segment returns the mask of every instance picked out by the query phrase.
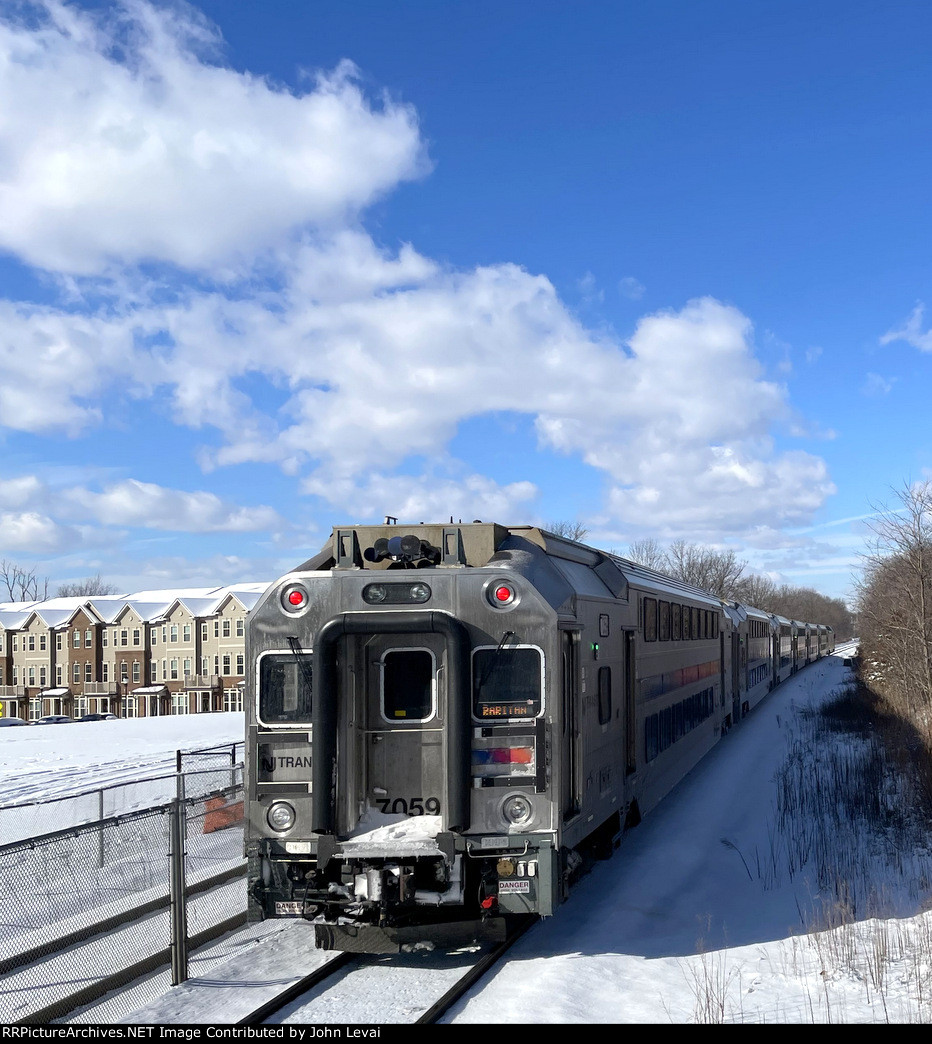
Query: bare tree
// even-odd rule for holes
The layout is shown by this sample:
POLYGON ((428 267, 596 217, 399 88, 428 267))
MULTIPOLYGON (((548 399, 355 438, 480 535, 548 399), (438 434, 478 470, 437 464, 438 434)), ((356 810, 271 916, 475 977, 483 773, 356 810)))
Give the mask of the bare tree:
POLYGON ((589 532, 588 528, 579 522, 565 521, 553 521, 546 524, 545 529, 548 532, 556 536, 575 541, 582 541, 589 532))
POLYGON ((48 598, 49 577, 38 577, 36 566, 29 569, 3 558, 0 562, 0 591, 5 590, 9 597, 8 601, 31 601, 48 598))
POLYGON ((99 572, 93 577, 89 577, 74 583, 60 585, 57 590, 57 597, 113 595, 119 593, 118 588, 114 585, 103 581, 99 572))
POLYGON ((703 545, 689 543, 678 539, 670 545, 667 554, 669 574, 681 580, 703 588, 724 599, 730 599, 747 563, 738 559, 733 550, 718 551, 703 545))
POLYGON ((626 556, 632 561, 646 568, 663 573, 667 573, 669 569, 669 563, 666 550, 654 538, 646 538, 631 543, 628 547, 626 556))
POLYGON ((928 728, 932 701, 932 482, 927 480, 893 490, 896 507, 874 506, 877 515, 869 525, 875 537, 865 557, 865 567, 857 587, 863 651, 877 663, 885 696, 902 704, 912 720, 928 728))

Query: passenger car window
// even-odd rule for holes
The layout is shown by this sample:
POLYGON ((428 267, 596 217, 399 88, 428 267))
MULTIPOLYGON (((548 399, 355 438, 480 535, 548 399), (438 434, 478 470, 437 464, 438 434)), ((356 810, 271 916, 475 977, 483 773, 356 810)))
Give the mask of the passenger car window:
POLYGON ((311 696, 313 655, 309 653, 275 654, 264 655, 260 660, 258 717, 261 722, 267 724, 296 723, 310 723, 312 715, 312 700, 311 696))

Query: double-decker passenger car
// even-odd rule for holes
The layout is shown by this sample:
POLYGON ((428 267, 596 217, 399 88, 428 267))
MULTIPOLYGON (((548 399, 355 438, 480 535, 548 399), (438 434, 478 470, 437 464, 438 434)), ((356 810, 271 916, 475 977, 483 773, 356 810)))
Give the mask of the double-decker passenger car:
POLYGON ((714 596, 620 558, 534 528, 454 523, 338 527, 321 553, 271 586, 250 615, 247 637, 247 742, 249 917, 294 916, 314 922, 318 946, 373 952, 502 936, 512 915, 553 913, 588 855, 610 853, 623 829, 651 809, 778 680, 795 664, 779 622, 752 608, 727 606, 714 596))

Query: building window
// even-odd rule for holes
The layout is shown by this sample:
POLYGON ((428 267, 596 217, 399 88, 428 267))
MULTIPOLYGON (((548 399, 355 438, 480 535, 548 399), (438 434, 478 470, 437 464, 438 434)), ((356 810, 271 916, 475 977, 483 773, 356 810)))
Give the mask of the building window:
POLYGON ((101 633, 102 641, 102 646, 107 647, 109 643, 108 642, 108 631, 104 628, 101 633))
POLYGON ((121 716, 125 718, 133 718, 137 716, 137 701, 135 697, 129 696, 124 696, 121 700, 121 716))
POLYGON ((163 659, 161 662, 161 677, 162 681, 167 680, 167 660, 163 659))
POLYGON ((157 662, 153 660, 150 664, 150 682, 157 682, 157 662))
POLYGON ((39 647, 41 651, 45 651, 47 648, 47 637, 44 633, 39 635, 39 647))
POLYGON ((59 686, 63 685, 62 667, 61 665, 56 665, 56 684, 59 686))
POLYGON ((92 680, 92 663, 89 662, 85 664, 85 682, 90 683, 92 680))
POLYGON ((128 645, 128 629, 121 629, 120 636, 120 645, 124 647, 128 645))
POLYGON ((44 666, 40 666, 39 673, 39 681, 40 687, 45 687, 47 683, 47 668, 44 666))
POLYGON ((209 657, 203 656, 201 664, 201 673, 205 676, 209 674, 209 657))
POLYGON ((231 672, 231 658, 230 654, 225 654, 222 659, 223 671, 223 675, 228 676, 231 672))
POLYGON ((190 677, 192 672, 192 662, 190 658, 185 658, 183 661, 183 674, 185 678, 190 677))
POLYGON ((172 698, 172 714, 188 714, 188 697, 186 692, 180 693, 173 693, 172 698))
POLYGON ((150 636, 151 644, 153 647, 157 645, 158 637, 158 629, 154 627, 150 629, 150 636))
POLYGON ((172 624, 170 628, 170 641, 173 643, 177 643, 178 639, 178 624, 172 624))
POLYGON ((29 634, 28 639, 28 648, 30 651, 34 651, 36 647, 35 642, 35 637, 33 634, 29 634))
POLYGON ((75 697, 74 708, 75 717, 79 717, 86 713, 88 708, 88 701, 86 697, 81 695, 75 697))
POLYGON ((105 661, 102 664, 102 682, 109 682, 109 663, 105 661))
POLYGON ((73 683, 78 684, 80 681, 80 664, 76 662, 73 664, 72 675, 73 683))
POLYGON ((244 653, 239 653, 236 657, 236 674, 242 676, 244 673, 244 653))
POLYGON ((85 638, 84 643, 86 648, 92 647, 92 629, 85 629, 85 638))
POLYGON ((12 637, 12 651, 18 651, 18 636, 14 634, 12 637))
POLYGON ((170 676, 171 680, 178 680, 178 658, 173 658, 170 662, 170 676))
POLYGON ((73 648, 79 648, 81 643, 81 635, 79 629, 74 629, 73 634, 73 648))
POLYGON ((58 632, 56 635, 56 648, 59 652, 62 648, 62 633, 58 632))
POLYGON ((208 625, 205 620, 201 625, 201 637, 202 641, 206 641, 208 638, 208 625))
POLYGON ((219 676, 220 672, 220 660, 219 655, 215 655, 214 658, 213 674, 219 676))
POLYGON ((183 626, 183 641, 186 643, 190 643, 191 639, 191 624, 186 622, 183 626))
POLYGON ((120 668, 121 681, 123 684, 127 684, 129 675, 128 672, 128 665, 126 661, 121 661, 120 668))
POLYGON ((222 622, 222 633, 223 637, 231 637, 231 622, 228 618, 224 618, 222 622))
POLYGON ((141 639, 141 633, 139 628, 135 628, 133 631, 133 647, 139 647, 141 639))
POLYGON ((141 669, 139 661, 134 661, 132 667, 132 679, 134 684, 138 684, 140 682, 141 674, 141 669))
POLYGON ((241 712, 243 709, 243 697, 242 690, 238 687, 224 690, 223 701, 224 710, 228 712, 241 712))
POLYGON ((28 683, 30 687, 34 686, 35 684, 36 673, 35 672, 36 670, 34 666, 30 666, 28 669, 28 683))
POLYGON ((236 623, 236 637, 244 637, 244 622, 243 618, 237 618, 236 623))

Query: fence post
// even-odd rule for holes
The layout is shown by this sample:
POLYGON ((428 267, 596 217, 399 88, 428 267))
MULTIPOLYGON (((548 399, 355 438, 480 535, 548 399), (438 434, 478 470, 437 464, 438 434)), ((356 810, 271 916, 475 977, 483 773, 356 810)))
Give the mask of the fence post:
POLYGON ((176 796, 172 803, 170 818, 170 886, 171 958, 172 986, 178 985, 188 980, 187 929, 185 855, 185 836, 186 832, 184 790, 184 779, 181 770, 181 751, 176 756, 176 796))
POLYGON ((104 833, 105 829, 103 821, 104 819, 104 791, 101 787, 98 792, 98 820, 100 824, 98 838, 98 866, 102 869, 105 864, 105 837, 104 833))

